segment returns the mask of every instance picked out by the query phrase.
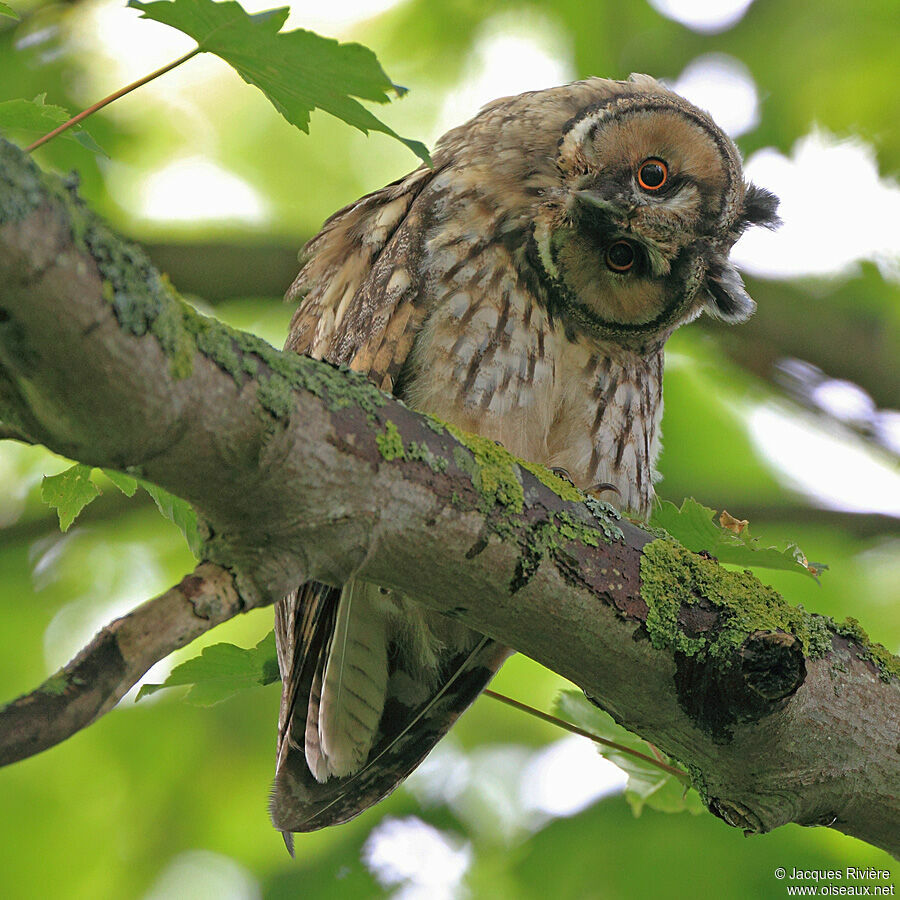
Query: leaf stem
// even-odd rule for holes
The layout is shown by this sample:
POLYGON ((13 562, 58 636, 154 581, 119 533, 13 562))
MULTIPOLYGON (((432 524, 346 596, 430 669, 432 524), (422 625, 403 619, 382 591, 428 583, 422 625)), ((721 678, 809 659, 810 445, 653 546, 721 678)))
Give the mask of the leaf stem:
POLYGON ((168 72, 201 52, 201 48, 197 47, 192 51, 108 96, 82 111, 38 139, 26 148, 26 152, 30 152, 78 123, 90 115, 141 86, 168 72))
POLYGON ((570 732, 587 738, 597 743, 638 759, 663 770, 679 779, 687 787, 691 787, 691 780, 687 773, 658 759, 617 743, 606 740, 562 719, 543 712, 509 697, 489 689, 485 689, 482 693, 512 707, 570 732))

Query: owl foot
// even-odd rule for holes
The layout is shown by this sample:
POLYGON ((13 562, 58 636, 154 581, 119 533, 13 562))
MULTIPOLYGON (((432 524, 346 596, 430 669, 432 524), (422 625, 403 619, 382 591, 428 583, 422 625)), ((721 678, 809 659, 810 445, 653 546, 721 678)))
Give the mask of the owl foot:
MULTIPOLYGON (((600 482, 592 485, 582 492, 600 500, 602 494, 610 492, 620 495, 619 489, 613 484, 606 482, 600 482)), ((551 472, 577 489, 577 487, 566 469, 562 467, 550 467, 551 472)))
POLYGON ((562 467, 550 467, 550 471, 559 478, 567 482, 575 488, 575 485, 566 469, 562 467))
POLYGON ((611 483, 602 482, 593 485, 584 492, 597 499, 602 499, 601 495, 609 492, 613 492, 617 495, 621 496, 619 489, 611 483))

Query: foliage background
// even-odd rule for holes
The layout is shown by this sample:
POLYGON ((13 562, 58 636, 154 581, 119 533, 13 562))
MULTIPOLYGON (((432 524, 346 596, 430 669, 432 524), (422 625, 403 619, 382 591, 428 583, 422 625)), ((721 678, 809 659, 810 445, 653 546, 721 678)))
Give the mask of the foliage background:
MULTIPOLYGON (((864 8, 834 0, 758 0, 730 27, 703 31, 678 23, 644 2, 408 0, 365 20, 365 8, 338 3, 295 6, 290 25, 361 40, 375 50, 392 79, 413 89, 406 99, 379 113, 397 131, 429 142, 494 96, 594 74, 620 78, 640 70, 674 81, 699 57, 723 53, 756 84, 759 122, 738 138, 745 157, 770 147, 796 162, 785 184, 813 183, 823 231, 836 249, 876 247, 881 254, 835 272, 795 244, 781 278, 747 277, 760 312, 750 324, 731 330, 706 321, 674 337, 668 354, 661 495, 678 503, 686 495, 750 519, 756 534, 799 542, 811 558, 831 564, 820 585, 787 573, 764 575, 792 601, 834 617, 856 616, 892 651, 900 650, 897 431, 898 265, 882 223, 897 222, 897 188, 887 181, 900 162, 895 8, 891 0, 867 0, 864 8), (822 171, 794 145, 816 129, 864 142, 877 168, 873 207, 850 169, 829 156, 822 171)), ((609 897, 779 897, 774 867, 840 869, 848 865, 900 869, 879 851, 826 829, 787 828, 749 840, 709 815, 632 814, 607 769, 576 741, 482 697, 410 785, 347 826, 300 838, 293 862, 268 824, 265 803, 272 764, 279 689, 272 684, 211 708, 192 708, 171 691, 119 709, 61 746, 0 773, 0 892, 5 898, 328 897, 609 897)), ((80 172, 83 194, 122 231, 147 243, 156 262, 206 310, 281 345, 291 311, 279 299, 296 268, 295 251, 333 209, 401 175, 417 163, 406 148, 380 135, 367 138, 317 113, 309 137, 297 133, 219 60, 203 57, 109 108, 89 126, 109 158, 58 140, 39 151, 42 165, 80 172)), ((44 450, 0 443, 0 699, 29 690, 74 653, 101 624, 180 579, 193 563, 179 532, 158 516, 147 499, 128 501, 109 488, 65 536, 39 497, 39 479, 66 466, 44 450)), ((0 101, 39 94, 74 111, 190 49, 192 42, 107 0, 49 3, 13 2, 23 21, 0 19, 0 101)), ((547 709, 563 681, 525 658, 514 658, 497 679, 496 688, 547 709)), ((227 640, 250 647, 271 628, 271 611, 262 610, 227 624, 198 644, 227 640)))

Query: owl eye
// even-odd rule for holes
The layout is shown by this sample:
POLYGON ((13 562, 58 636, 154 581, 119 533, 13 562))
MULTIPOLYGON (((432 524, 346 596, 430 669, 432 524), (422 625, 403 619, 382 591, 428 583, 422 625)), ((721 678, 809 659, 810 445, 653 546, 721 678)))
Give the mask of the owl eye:
POLYGON ((634 247, 628 241, 620 240, 611 244, 607 250, 605 259, 607 267, 613 271, 621 273, 629 271, 634 266, 636 257, 634 247))
POLYGON ((665 162, 656 158, 651 158, 644 161, 639 168, 638 173, 638 183, 644 190, 653 191, 660 189, 666 183, 668 175, 668 170, 665 162))

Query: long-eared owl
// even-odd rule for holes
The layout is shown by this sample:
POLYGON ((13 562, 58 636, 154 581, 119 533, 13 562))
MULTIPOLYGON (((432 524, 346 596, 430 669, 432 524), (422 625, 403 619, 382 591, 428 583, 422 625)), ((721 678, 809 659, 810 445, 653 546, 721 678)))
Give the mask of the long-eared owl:
MULTIPOLYGON (((495 101, 438 141, 431 168, 423 167, 335 213, 305 248, 305 263, 287 298, 299 300, 286 348, 361 371, 412 407, 503 444, 512 454, 565 471, 574 484, 643 519, 654 499, 654 464, 660 448, 663 346, 674 329, 705 311, 733 323, 747 318, 754 306, 727 254, 748 225, 775 225, 777 201, 769 192, 744 182, 739 152, 711 118, 646 75, 623 82, 596 78, 495 101)), ((411 772, 498 670, 510 649, 395 593, 355 578, 340 588, 307 582, 276 605, 276 631, 283 690, 271 815, 291 846, 291 833, 344 822, 384 797, 411 772)))

